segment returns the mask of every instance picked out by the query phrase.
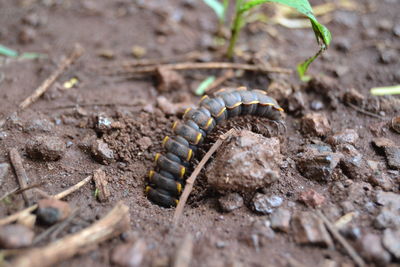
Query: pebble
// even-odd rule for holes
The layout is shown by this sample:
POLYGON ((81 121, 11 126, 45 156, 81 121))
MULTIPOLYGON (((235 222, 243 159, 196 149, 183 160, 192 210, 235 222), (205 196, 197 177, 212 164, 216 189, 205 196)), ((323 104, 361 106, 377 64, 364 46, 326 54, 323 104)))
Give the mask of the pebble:
POLYGON ((346 176, 352 179, 363 179, 371 174, 371 169, 363 159, 363 155, 351 144, 342 144, 337 147, 338 151, 342 152, 343 156, 340 161, 340 166, 346 176))
POLYGON ((52 225, 65 219, 70 215, 71 211, 71 209, 68 203, 60 200, 52 199, 48 198, 50 199, 43 199, 38 201, 38 208, 36 212, 37 217, 40 223, 47 225, 52 225))
POLYGON ((282 161, 282 156, 280 153, 280 142, 278 138, 267 138, 249 131, 244 130, 239 132, 234 136, 219 149, 213 161, 208 166, 206 172, 207 180, 210 185, 217 190, 223 192, 235 191, 236 192, 253 192, 258 189, 270 185, 278 179, 280 172, 280 165, 282 161))
POLYGON ((331 136, 328 137, 326 141, 328 144, 333 145, 345 144, 345 143, 354 145, 359 138, 359 136, 356 130, 352 129, 346 129, 344 130, 336 133, 331 136))
POLYGON ((400 195, 392 192, 377 191, 379 192, 376 195, 376 203, 382 206, 379 213, 375 219, 375 226, 379 229, 383 229, 391 227, 400 227, 400 195))
POLYGON ((322 101, 318 100, 313 100, 310 104, 310 108, 315 111, 318 111, 324 109, 324 103, 322 101))
POLYGON ((160 96, 156 98, 157 105, 165 114, 170 115, 182 114, 189 106, 190 108, 190 104, 187 102, 174 103, 164 96, 160 96))
POLYGON ((270 222, 267 220, 255 220, 251 225, 247 226, 241 231, 239 233, 239 239, 244 242, 248 245, 255 248, 258 251, 260 247, 270 244, 273 239, 275 238, 275 234, 273 230, 272 230, 270 226, 270 222))
POLYGON ((104 133, 108 131, 113 128, 112 127, 113 119, 109 117, 104 114, 98 114, 96 117, 96 123, 95 128, 97 132, 104 133))
POLYGON ((305 108, 305 102, 306 102, 304 94, 300 91, 296 91, 288 97, 288 111, 294 114, 295 115, 301 115, 305 108))
POLYGON ((300 193, 299 200, 308 206, 313 208, 320 207, 325 201, 325 197, 314 190, 312 188, 311 190, 300 193))
POLYGON ((26 147, 26 151, 29 157, 33 159, 48 161, 54 161, 58 160, 64 156, 66 150, 66 146, 64 141, 60 138, 55 136, 50 136, 43 135, 39 136, 36 136, 27 141, 26 147))
POLYGON ((368 260, 372 261, 381 266, 385 266, 389 262, 391 257, 389 253, 384 249, 381 242, 381 238, 377 235, 376 234, 368 233, 361 238, 359 244, 362 256, 367 260, 368 260))
POLYGON ((294 234, 294 238, 297 243, 304 245, 312 245, 324 247, 333 247, 333 242, 322 221, 311 212, 300 212, 293 215, 291 223, 292 229, 294 234))
POLYGON ((400 229, 394 230, 390 229, 386 229, 384 232, 383 239, 383 244, 386 249, 398 260, 400 260, 400 229))
POLYGON ((327 118, 324 114, 318 113, 310 113, 303 116, 303 117, 301 121, 301 128, 303 133, 306 134, 314 135, 322 137, 328 135, 331 130, 331 128, 329 122, 327 118))
POLYGON ((143 137, 137 140, 137 142, 141 150, 143 151, 147 149, 153 144, 151 138, 150 138, 146 136, 143 137))
POLYGON ((28 27, 22 28, 18 35, 18 40, 20 44, 29 44, 34 42, 37 36, 37 35, 36 31, 32 28, 28 27))
POLYGON ((9 168, 10 170, 10 165, 7 163, 0 163, 0 187, 3 184, 5 176, 7 175, 9 168))
POLYGON ((34 236, 34 232, 30 229, 29 228, 22 225, 16 224, 12 224, 8 225, 2 226, 0 228, 0 248, 7 249, 15 249, 30 246, 32 243, 34 236))
POLYGON ((284 200, 280 197, 276 195, 269 196, 264 194, 258 193, 257 192, 252 201, 253 207, 255 211, 260 213, 267 214, 271 214, 275 209, 276 208, 282 205, 283 201, 284 200))
POLYGON ((385 153, 387 162, 389 168, 400 170, 400 147, 394 146, 390 147, 386 147, 385 149, 385 153))
POLYGON ((237 193, 230 193, 228 194, 223 196, 218 199, 218 202, 220 207, 222 211, 226 212, 230 212, 243 206, 244 202, 242 197, 237 193))
POLYGON ((339 38, 341 37, 337 38, 335 44, 335 48, 339 51, 345 53, 349 52, 351 50, 352 44, 349 38, 339 38))
POLYGON ((288 232, 289 232, 290 228, 291 212, 288 210, 284 208, 279 208, 274 212, 272 213, 271 218, 271 228, 277 231, 288 232))
POLYGON ((398 117, 394 117, 391 121, 391 128, 396 132, 400 134, 400 116, 396 116, 398 117))
POLYGON ((341 153, 325 152, 320 152, 309 145, 304 152, 298 154, 296 162, 298 168, 303 176, 307 178, 319 181, 328 181, 331 177, 334 170, 343 156, 341 153))
POLYGON ((134 45, 133 47, 132 45, 131 51, 132 55, 136 58, 141 58, 146 55, 147 51, 145 47, 136 45, 134 45))
POLYGON ((175 90, 180 90, 186 87, 187 87, 186 83, 182 75, 175 71, 167 68, 163 68, 159 67, 158 69, 157 67, 157 75, 158 83, 157 90, 160 92, 167 92, 175 90))
POLYGON ((389 50, 384 50, 380 52, 380 62, 384 64, 390 64, 397 63, 399 55, 397 51, 393 49, 387 49, 389 50))
POLYGON ((32 119, 34 120, 30 120, 25 128, 25 131, 28 132, 50 132, 53 130, 54 126, 54 124, 48 120, 46 119, 32 119))
POLYGON ((365 101, 365 96, 354 88, 352 88, 343 94, 343 102, 347 104, 352 104, 360 107, 363 106, 363 105, 365 101))
POLYGON ((135 242, 126 244, 122 244, 116 247, 113 251, 111 256, 111 260, 114 264, 125 267, 133 267, 142 266, 143 259, 145 258, 146 251, 147 249, 145 241, 140 239, 135 242))
POLYGON ((392 190, 393 186, 393 184, 391 179, 386 173, 380 172, 376 172, 378 173, 373 173, 369 176, 368 180, 372 185, 381 187, 384 191, 388 191, 392 190))
POLYGON ((93 142, 91 148, 91 152, 94 159, 98 162, 102 164, 108 164, 114 160, 114 153, 108 146, 108 144, 103 141, 98 139, 93 142))

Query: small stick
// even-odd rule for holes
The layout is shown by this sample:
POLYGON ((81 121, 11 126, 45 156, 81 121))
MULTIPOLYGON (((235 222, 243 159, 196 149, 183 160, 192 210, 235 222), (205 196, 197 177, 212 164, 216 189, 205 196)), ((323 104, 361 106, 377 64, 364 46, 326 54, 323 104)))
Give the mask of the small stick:
POLYGON ((97 244, 114 237, 129 229, 130 225, 129 208, 121 200, 105 217, 88 227, 74 234, 65 237, 49 244, 41 248, 33 248, 14 260, 11 264, 16 267, 22 266, 27 267, 39 267, 52 266, 59 262, 70 258, 84 250, 86 252, 95 249, 97 244))
POLYGON ((188 233, 184 237, 182 241, 179 245, 176 251, 175 256, 173 260, 172 267, 189 267, 192 259, 193 249, 193 239, 192 235, 188 233))
POLYGON ((319 218, 323 221, 327 228, 331 233, 334 238, 343 246, 349 255, 354 261, 357 265, 361 267, 366 266, 365 262, 363 260, 359 255, 355 249, 347 242, 345 238, 342 237, 342 236, 333 224, 323 215, 321 211, 317 210, 316 213, 319 218))
POLYGON ((363 114, 376 118, 380 119, 384 119, 385 117, 382 116, 365 110, 358 107, 351 103, 345 103, 348 105, 353 109, 363 114))
POLYGON ((219 137, 219 139, 215 142, 202 159, 198 165, 190 176, 186 181, 186 184, 183 192, 179 200, 178 205, 175 211, 173 218, 173 224, 176 226, 178 223, 181 216, 182 215, 185 204, 192 190, 194 182, 202 169, 209 159, 213 154, 222 144, 226 139, 230 137, 235 133, 235 129, 230 129, 229 131, 219 137))
MULTIPOLYGON (((35 210, 38 206, 39 205, 35 204, 25 209, 11 215, 0 220, 0 226, 11 223, 17 220, 22 216, 35 210)), ((76 191, 86 184, 92 179, 92 175, 90 175, 76 184, 69 188, 53 196, 56 199, 61 199, 76 191)))
POLYGON ((236 76, 235 75, 234 70, 228 69, 222 76, 218 78, 213 82, 210 85, 210 86, 205 89, 205 92, 208 94, 212 94, 216 88, 217 88, 226 81, 236 76))
MULTIPOLYGON (((15 171, 20 188, 24 188, 28 187, 28 185, 29 179, 23 166, 22 159, 17 149, 16 148, 12 148, 9 152, 9 154, 10 160, 15 171)), ((24 191, 21 193, 26 205, 30 205, 30 201, 32 198, 31 192, 27 191, 24 191)))
POLYGON ((76 44, 72 52, 66 59, 62 61, 58 67, 40 86, 28 97, 23 101, 19 104, 19 109, 22 110, 26 108, 33 103, 49 89, 49 88, 57 79, 64 71, 66 69, 78 59, 83 53, 83 49, 80 45, 76 44))
POLYGON ((238 69, 250 71, 270 73, 276 73, 291 74, 292 70, 284 68, 274 67, 269 67, 261 65, 255 65, 238 63, 224 62, 186 62, 182 63, 178 63, 164 64, 148 66, 144 66, 136 67, 129 69, 124 72, 118 74, 132 74, 153 73, 157 71, 157 68, 165 68, 173 70, 180 70, 203 69, 238 69))
POLYGON ((0 202, 6 198, 14 194, 22 193, 23 192, 27 190, 29 190, 40 186, 44 183, 39 183, 37 184, 33 184, 29 186, 23 188, 17 187, 6 193, 1 197, 0 198, 0 202))

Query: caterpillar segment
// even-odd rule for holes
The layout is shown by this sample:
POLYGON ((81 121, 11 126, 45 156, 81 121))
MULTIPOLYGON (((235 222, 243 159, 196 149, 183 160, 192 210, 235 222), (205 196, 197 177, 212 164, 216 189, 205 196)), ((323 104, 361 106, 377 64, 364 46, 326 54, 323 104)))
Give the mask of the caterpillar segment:
POLYGON ((173 123, 172 128, 174 136, 166 136, 161 144, 167 152, 165 156, 159 153, 155 155, 156 170, 149 173, 148 185, 145 190, 147 197, 153 202, 164 207, 171 207, 176 206, 184 185, 184 178, 188 168, 197 148, 204 140, 207 134, 211 132, 216 126, 227 119, 242 115, 253 115, 267 118, 279 124, 283 124, 283 110, 275 100, 267 95, 265 91, 259 90, 249 90, 245 87, 240 87, 236 89, 222 89, 214 93, 215 97, 203 96, 199 104, 199 108, 189 108, 184 112, 183 121, 177 121, 173 123))

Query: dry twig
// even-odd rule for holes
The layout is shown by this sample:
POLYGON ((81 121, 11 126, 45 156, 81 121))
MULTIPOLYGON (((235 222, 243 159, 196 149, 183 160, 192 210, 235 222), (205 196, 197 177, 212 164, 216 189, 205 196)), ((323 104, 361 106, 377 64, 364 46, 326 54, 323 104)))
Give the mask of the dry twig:
POLYGON ((40 86, 28 97, 23 101, 19 104, 19 109, 23 110, 33 103, 48 90, 48 89, 57 79, 64 71, 66 69, 72 64, 81 56, 83 52, 83 48, 80 45, 76 44, 72 52, 66 59, 62 61, 58 67, 40 86))
POLYGON ((186 62, 182 63, 178 63, 164 64, 145 66, 133 67, 117 74, 133 75, 136 74, 155 73, 157 70, 157 68, 164 68, 172 70, 181 70, 204 69, 238 69, 257 72, 272 73, 279 73, 288 74, 292 73, 292 70, 284 68, 274 67, 269 67, 261 65, 255 65, 238 63, 224 62, 186 62))
POLYGON ((342 236, 333 224, 318 210, 317 209, 316 214, 324 223, 329 231, 332 235, 344 248, 357 265, 361 267, 366 266, 365 262, 363 260, 359 255, 355 249, 348 243, 346 239, 342 237, 342 236))
MULTIPOLYGON (((11 223, 19 219, 19 218, 28 214, 35 210, 38 206, 39 205, 35 204, 25 209, 11 215, 0 220, 0 226, 3 225, 11 223)), ((53 196, 56 199, 61 199, 76 191, 86 184, 92 179, 92 175, 90 175, 78 183, 67 189, 53 196)))
POLYGON ((359 112, 368 116, 380 119, 384 119, 385 117, 382 116, 365 110, 360 108, 355 105, 351 103, 347 103, 347 105, 348 105, 353 109, 359 112))
POLYGON ((130 225, 129 208, 122 201, 117 203, 115 207, 103 218, 92 225, 74 234, 67 236, 41 248, 33 248, 20 257, 16 258, 12 265, 17 267, 21 266, 28 267, 40 267, 51 266, 59 262, 67 259, 75 255, 84 249, 86 250, 97 247, 95 245, 114 237, 129 229, 130 225))
POLYGON ((202 159, 198 165, 187 180, 186 179, 186 184, 183 192, 179 200, 179 202, 174 214, 173 219, 173 224, 176 226, 178 223, 181 216, 182 215, 185 204, 192 190, 195 181, 200 172, 206 163, 216 150, 221 146, 224 141, 230 137, 235 133, 235 129, 230 129, 229 131, 219 137, 219 139, 215 142, 202 159))
POLYGON ((0 198, 0 202, 10 196, 14 194, 22 193, 23 192, 27 190, 33 189, 43 185, 43 183, 36 183, 38 184, 33 184, 29 186, 23 188, 17 187, 6 193, 1 197, 0 198))
MULTIPOLYGON (((17 149, 16 148, 12 148, 9 152, 10 160, 12 164, 16 174, 20 188, 24 188, 28 187, 28 185, 29 179, 23 166, 22 159, 17 149)), ((22 191, 21 193, 25 202, 26 205, 30 205, 30 201, 32 198, 31 192, 27 191, 22 191)))

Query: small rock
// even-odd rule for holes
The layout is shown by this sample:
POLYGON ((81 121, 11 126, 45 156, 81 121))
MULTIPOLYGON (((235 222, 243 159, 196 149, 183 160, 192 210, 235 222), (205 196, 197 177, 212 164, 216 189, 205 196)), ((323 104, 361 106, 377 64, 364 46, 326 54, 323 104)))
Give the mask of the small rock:
POLYGON ((300 195, 299 200, 308 206, 313 208, 320 207, 325 201, 325 197, 317 192, 313 190, 309 190, 309 191, 302 192, 300 195))
POLYGON ((379 265, 384 266, 390 261, 390 255, 383 247, 381 242, 381 238, 377 235, 370 233, 367 234, 361 238, 359 246, 360 246, 361 252, 364 258, 368 260, 372 261, 379 265))
POLYGON ((30 28, 24 28, 19 32, 18 36, 18 40, 20 44, 29 44, 34 42, 37 36, 36 32, 34 29, 30 28))
POLYGON ((109 49, 101 49, 97 51, 97 55, 100 57, 101 57, 105 59, 109 59, 109 60, 114 58, 115 56, 115 54, 113 50, 109 49))
POLYGON ((368 180, 372 185, 381 187, 382 189, 386 191, 390 191, 393 187, 393 184, 390 177, 386 174, 382 172, 377 172, 379 173, 373 173, 369 176, 368 180))
POLYGON ((304 94, 300 91, 296 91, 288 97, 288 111, 294 114, 295 115, 301 115, 305 108, 305 99, 304 94))
POLYGON ((324 103, 322 101, 318 100, 313 100, 310 104, 310 108, 315 111, 318 111, 324 109, 324 103))
POLYGON ((7 249, 16 249, 29 246, 31 245, 34 237, 34 232, 30 229, 22 225, 16 224, 11 224, 9 225, 1 226, 0 229, 0 248, 7 249))
POLYGON ((226 212, 230 212, 243 206, 244 202, 243 203, 243 198, 237 193, 232 193, 228 194, 219 198, 218 201, 222 211, 226 212))
POLYGON ((269 85, 267 91, 268 91, 268 95, 279 101, 283 99, 287 99, 293 92, 292 86, 287 82, 283 80, 281 80, 275 79, 277 80, 273 80, 269 85))
POLYGON ((312 148, 311 147, 307 147, 305 152, 299 154, 296 162, 298 168, 302 174, 304 176, 310 179, 313 179, 319 181, 325 181, 329 180, 334 170, 343 156, 341 153, 325 152, 319 152, 312 148))
POLYGON ((340 165, 345 175, 352 179, 364 179, 364 177, 368 177, 371 173, 371 169, 363 159, 362 154, 353 146, 349 144, 342 144, 337 147, 337 150, 343 153, 343 156, 340 161, 340 165))
POLYGON ((141 150, 143 151, 147 149, 152 145, 152 141, 149 137, 145 136, 141 138, 137 140, 137 142, 141 150))
POLYGON ((181 90, 186 87, 186 84, 184 78, 177 72, 173 70, 171 70, 167 68, 163 68, 159 67, 157 70, 158 84, 157 88, 159 92, 167 92, 175 90, 181 90))
POLYGON ((384 229, 390 227, 400 227, 400 195, 392 192, 387 192, 379 191, 376 195, 376 203, 382 206, 380 213, 376 216, 375 221, 375 226, 380 229, 384 229))
POLYGON ((328 143, 332 145, 337 145, 346 143, 354 145, 357 140, 358 140, 359 136, 356 130, 352 129, 345 129, 345 130, 334 134, 334 135, 328 137, 326 141, 328 143))
POLYGON ((101 140, 95 140, 92 144, 91 148, 91 152, 94 159, 100 163, 103 164, 108 164, 114 160, 114 152, 108 147, 107 143, 106 143, 101 140))
POLYGON ((40 223, 47 225, 52 225, 65 219, 70 215, 71 211, 71 209, 68 203, 60 200, 52 199, 43 199, 38 201, 38 208, 36 212, 37 217, 40 223))
POLYGON ((400 134, 400 116, 396 116, 398 117, 394 117, 391 122, 391 128, 396 132, 400 134))
POLYGON ((280 152, 280 142, 278 138, 267 138, 249 131, 244 130, 239 132, 234 136, 219 149, 214 160, 209 165, 206 171, 207 181, 215 189, 225 193, 230 191, 243 192, 254 192, 254 190, 270 185, 278 179, 280 171, 280 166, 282 159, 280 152))
POLYGON ((397 63, 398 59, 399 56, 397 51, 393 49, 386 49, 380 52, 380 62, 384 64, 388 64, 397 63))
POLYGON ((292 218, 291 223, 292 229, 294 233, 294 238, 297 243, 307 245, 313 245, 325 247, 333 247, 333 242, 322 221, 311 212, 301 212, 296 214, 292 218))
POLYGON ((25 131, 30 132, 49 132, 53 130, 54 124, 48 120, 46 119, 32 119, 34 120, 30 120, 28 124, 25 128, 25 131))
POLYGON ((271 218, 271 228, 275 230, 285 232, 289 232, 290 226, 291 212, 288 210, 283 208, 279 208, 274 212, 272 213, 271 218))
POLYGON ((383 149, 387 147, 391 147, 395 145, 394 142, 389 139, 385 138, 376 138, 372 140, 372 144, 377 148, 379 149, 383 149))
POLYGON ((396 147, 395 146, 391 147, 386 147, 385 150, 386 158, 389 168, 400 170, 400 147, 396 147))
POLYGON ((184 113, 184 111, 191 105, 187 102, 175 103, 172 103, 170 100, 163 96, 159 96, 156 100, 157 101, 157 105, 165 114, 170 115, 174 115, 184 113))
POLYGON ((331 130, 331 128, 327 118, 325 115, 318 113, 311 113, 304 115, 301 121, 301 128, 303 132, 303 133, 308 134, 319 136, 326 136, 331 130))
POLYGON ((335 44, 335 48, 339 51, 345 53, 349 52, 352 46, 350 39, 346 38, 337 38, 335 44))
POLYGON ((376 203, 383 206, 389 207, 393 207, 393 209, 398 210, 400 210, 400 194, 389 192, 378 191, 376 195, 376 203))
POLYGON ((7 163, 0 163, 0 186, 2 185, 4 181, 4 177, 7 175, 10 165, 7 163))
POLYGON ((100 133, 104 133, 112 129, 113 119, 110 118, 104 114, 100 114, 96 116, 96 123, 95 127, 96 131, 100 133))
POLYGON ((399 260, 400 258, 400 229, 395 230, 387 229, 384 231, 383 240, 383 244, 386 249, 392 254, 394 255, 397 260, 399 260))
POLYGON ((131 267, 142 266, 143 259, 145 258, 146 251, 147 249, 145 241, 140 239, 133 243, 123 244, 116 247, 113 251, 111 256, 111 260, 114 264, 125 267, 131 267))
POLYGON ((47 161, 54 161, 58 160, 64 156, 66 149, 65 142, 61 138, 53 136, 35 136, 27 142, 26 147, 26 151, 29 157, 33 159, 37 159, 47 161))
POLYGON ((132 54, 135 58, 141 58, 146 55, 147 51, 145 47, 136 45, 134 45, 131 50, 132 54))
POLYGON ((365 99, 364 95, 357 91, 357 90, 353 88, 348 91, 344 93, 343 98, 343 102, 347 104, 352 104, 360 107, 364 105, 365 101, 365 99))
POLYGON ((271 229, 270 224, 268 220, 255 220, 251 225, 247 226, 239 232, 239 239, 243 242, 252 247, 256 248, 256 250, 259 250, 259 248, 268 244, 274 239, 275 235, 274 231, 271 229))
POLYGON ((395 25, 394 24, 393 30, 393 34, 398 37, 400 37, 400 23, 399 23, 395 25))
POLYGON ((271 196, 266 195, 259 193, 257 193, 254 197, 252 201, 254 210, 260 213, 267 214, 271 214, 274 210, 276 208, 282 205, 283 201, 284 200, 280 197, 275 195, 271 196))
POLYGON ((47 18, 44 14, 32 13, 31 13, 26 16, 22 18, 22 23, 23 23, 30 26, 37 27, 41 26, 47 23, 47 18))

